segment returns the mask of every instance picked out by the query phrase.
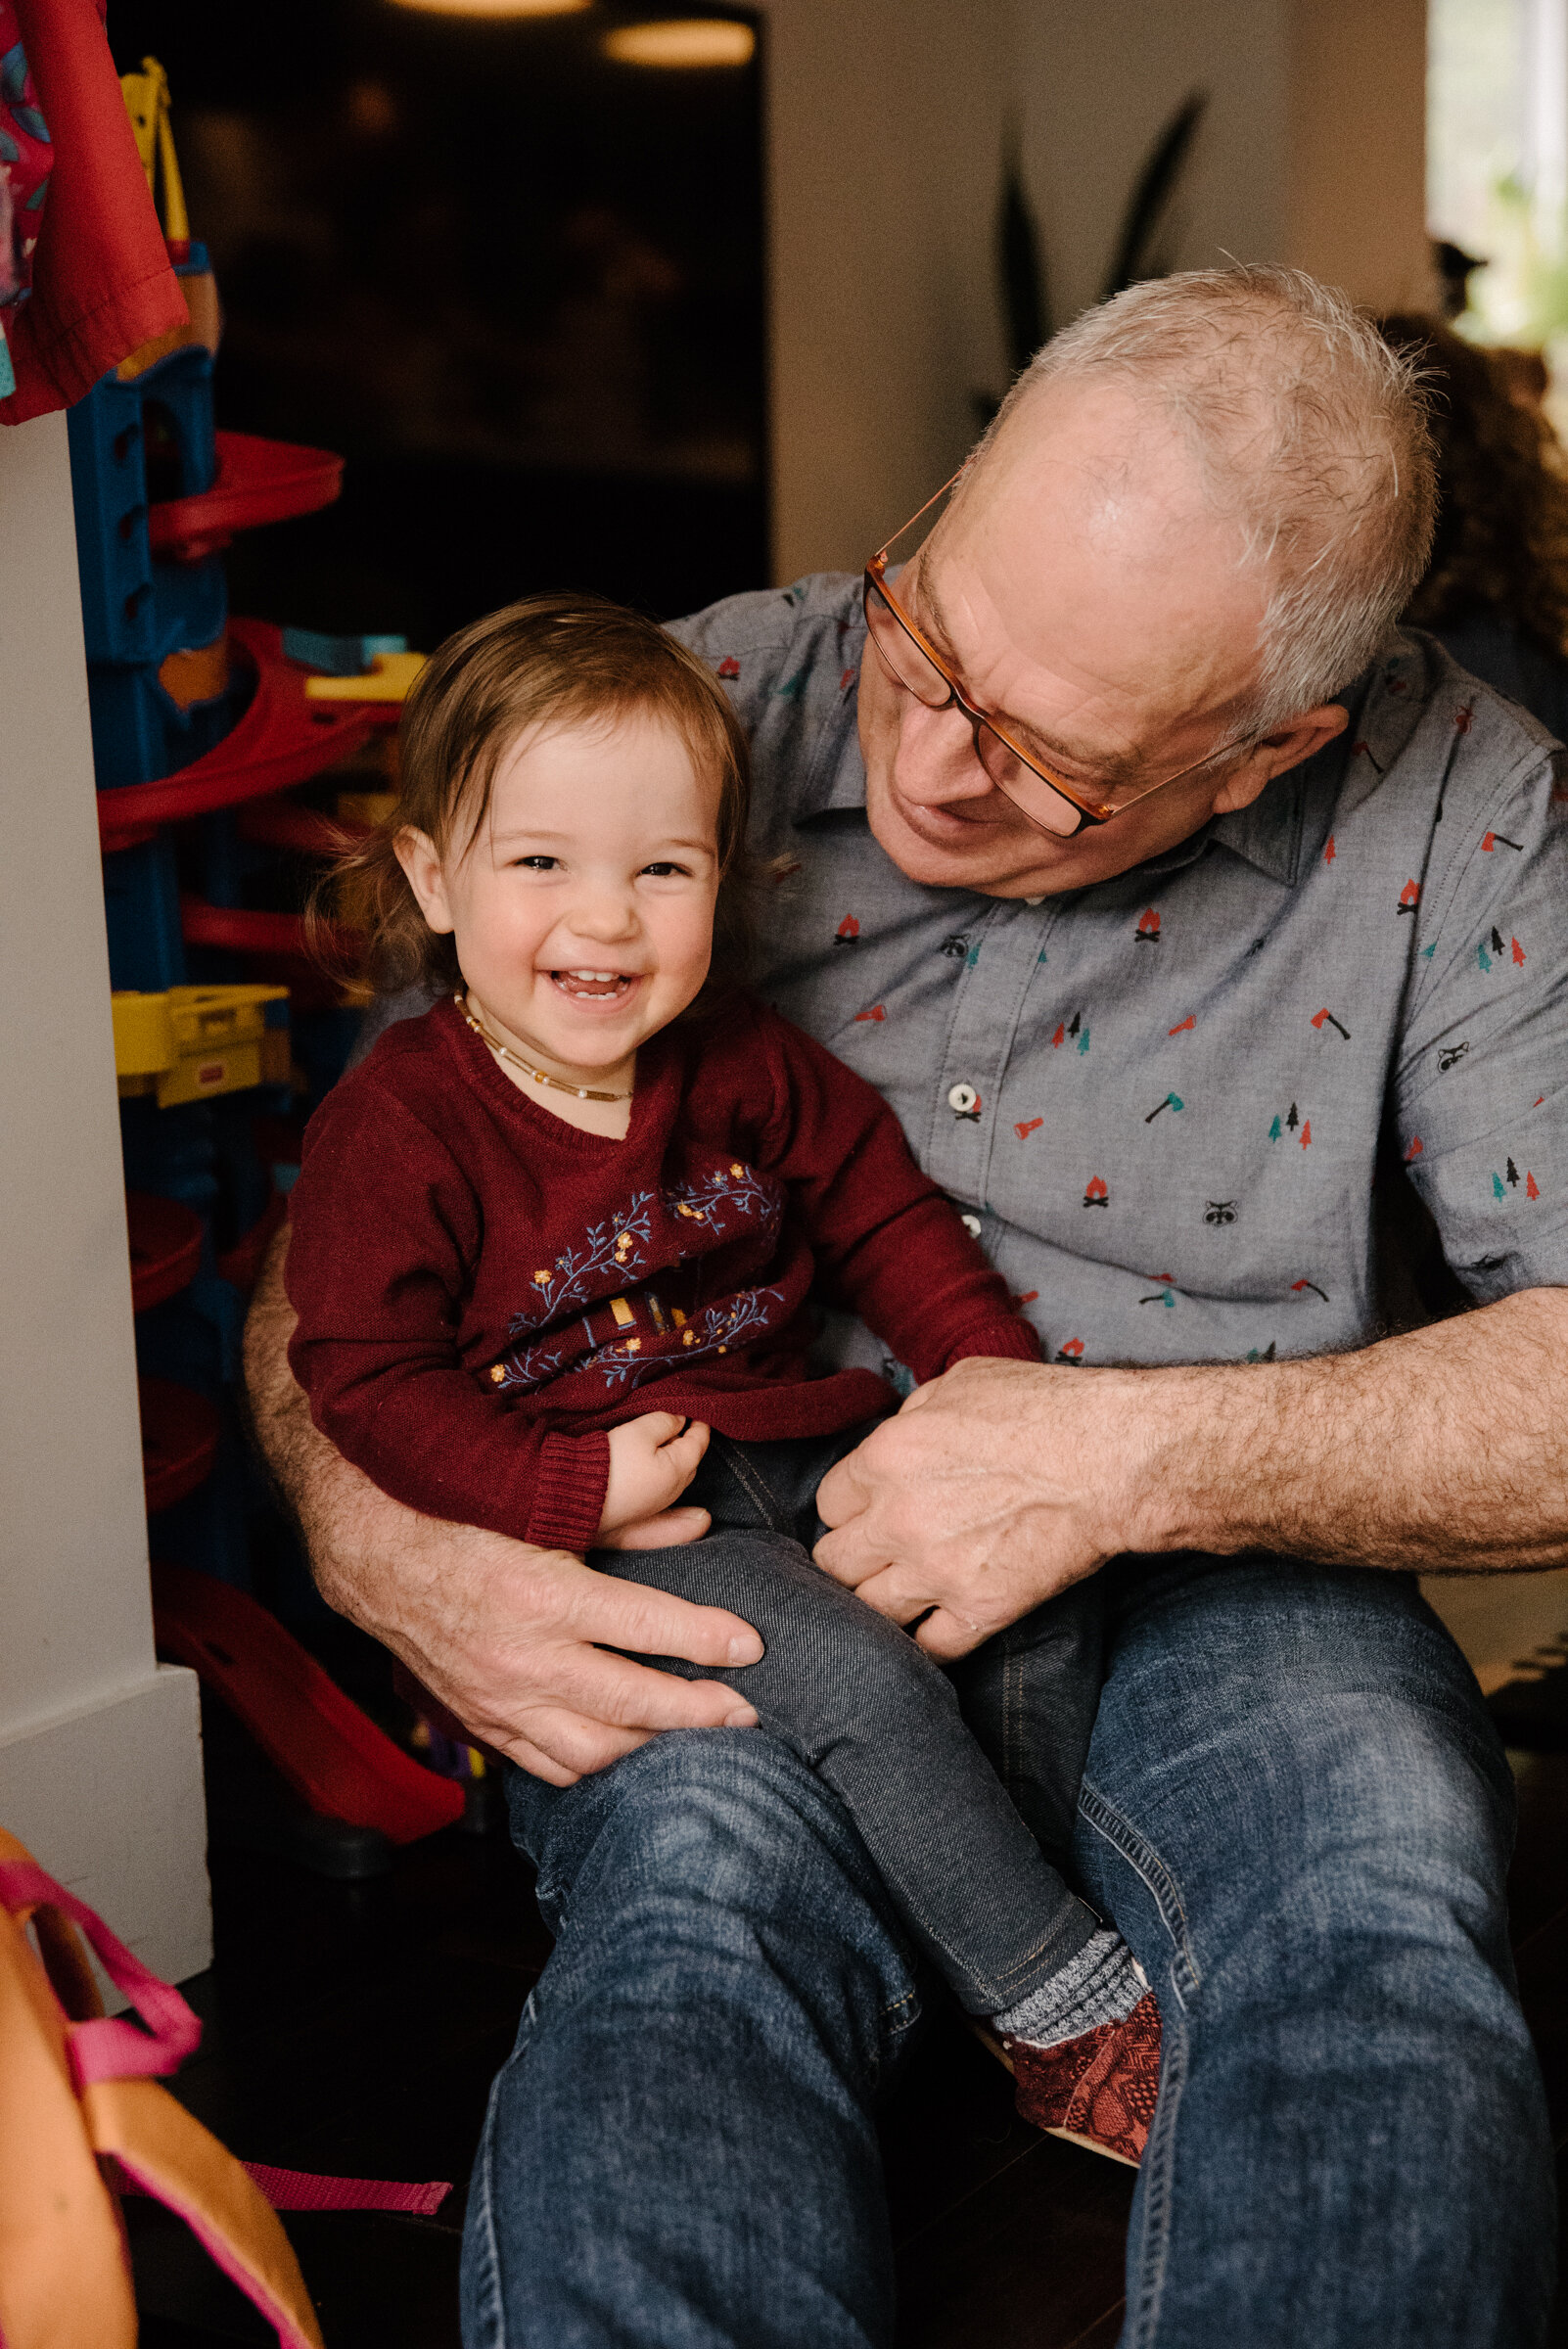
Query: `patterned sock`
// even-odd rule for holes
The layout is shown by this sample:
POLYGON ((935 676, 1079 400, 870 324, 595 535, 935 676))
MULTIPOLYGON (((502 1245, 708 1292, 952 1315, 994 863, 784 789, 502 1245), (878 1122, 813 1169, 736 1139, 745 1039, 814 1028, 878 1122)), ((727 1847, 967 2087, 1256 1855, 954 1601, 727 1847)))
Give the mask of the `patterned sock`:
POLYGON ((1070 1962, 1019 2003, 992 2016, 992 2027, 1001 2035, 1050 2047, 1083 2035, 1099 2025, 1125 2020, 1148 1989, 1147 1981, 1127 1944, 1112 1928, 1101 1928, 1070 1962))

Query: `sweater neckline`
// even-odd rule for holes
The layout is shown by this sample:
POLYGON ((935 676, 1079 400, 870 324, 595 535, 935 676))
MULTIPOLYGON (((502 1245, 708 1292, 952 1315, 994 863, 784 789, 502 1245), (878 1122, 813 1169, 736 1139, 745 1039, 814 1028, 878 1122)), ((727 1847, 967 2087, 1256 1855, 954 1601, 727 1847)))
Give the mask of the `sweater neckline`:
POLYGON ((447 998, 434 1008, 464 1076, 495 1107, 521 1119, 532 1136, 547 1135, 571 1152, 603 1155, 624 1152, 638 1143, 657 1101, 667 1093, 673 1079, 676 1056, 668 1041, 669 1031, 662 1031, 637 1049, 637 1070, 626 1133, 618 1137, 583 1129, 555 1115, 508 1078, 481 1037, 463 1020, 455 1003, 447 998))

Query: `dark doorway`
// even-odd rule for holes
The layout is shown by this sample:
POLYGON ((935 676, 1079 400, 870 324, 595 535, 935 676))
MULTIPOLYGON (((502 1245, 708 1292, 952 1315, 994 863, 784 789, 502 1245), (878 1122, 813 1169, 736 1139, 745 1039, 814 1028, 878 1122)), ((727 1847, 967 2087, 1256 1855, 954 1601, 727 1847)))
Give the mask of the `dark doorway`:
POLYGON ((122 71, 155 55, 167 69, 193 234, 209 248, 227 319, 215 383, 219 425, 337 449, 348 459, 342 502, 326 513, 245 536, 227 558, 234 609, 268 620, 346 633, 399 631, 427 650, 465 620, 534 588, 595 588, 666 618, 766 578, 764 299, 760 26, 746 9, 707 12, 751 58, 719 67, 657 68, 618 60, 612 36, 659 12, 599 3, 558 15, 484 16, 378 0, 282 0, 263 12, 211 7, 207 0, 115 0, 109 28, 122 71))

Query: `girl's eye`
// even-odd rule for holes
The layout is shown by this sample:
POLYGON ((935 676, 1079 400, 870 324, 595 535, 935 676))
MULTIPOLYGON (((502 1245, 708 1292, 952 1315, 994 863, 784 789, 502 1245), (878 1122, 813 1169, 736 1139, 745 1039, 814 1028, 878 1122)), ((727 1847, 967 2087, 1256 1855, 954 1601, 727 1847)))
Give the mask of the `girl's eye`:
POLYGON ((538 872, 542 872, 555 869, 560 861, 552 855, 542 854, 525 855, 515 861, 519 868, 538 872))
POLYGON ((645 874, 655 877, 689 877, 689 868, 669 860, 661 860, 649 864, 642 869, 645 874))

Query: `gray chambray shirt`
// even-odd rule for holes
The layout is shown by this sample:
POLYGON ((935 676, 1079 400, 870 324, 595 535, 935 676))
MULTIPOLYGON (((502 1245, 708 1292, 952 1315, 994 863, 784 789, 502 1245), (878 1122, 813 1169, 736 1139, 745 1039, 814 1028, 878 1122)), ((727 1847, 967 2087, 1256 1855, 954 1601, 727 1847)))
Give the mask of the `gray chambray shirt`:
POLYGON ((1430 637, 1402 633, 1347 697, 1352 722, 1343 739, 1175 850, 1114 880, 1033 904, 913 884, 871 838, 854 711, 864 633, 857 578, 827 575, 721 602, 673 628, 726 681, 755 752, 757 851, 795 866, 767 902, 759 990, 876 1085, 896 1108, 918 1159, 968 1218, 1057 1361, 1162 1363, 1304 1356, 1361 1344, 1378 1334, 1371 1184, 1384 1121, 1457 1276, 1477 1301, 1568 1281, 1568 790, 1566 758, 1529 715, 1459 670, 1430 637))

